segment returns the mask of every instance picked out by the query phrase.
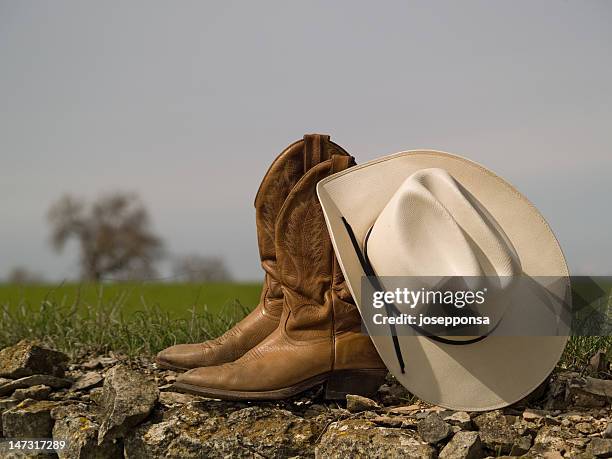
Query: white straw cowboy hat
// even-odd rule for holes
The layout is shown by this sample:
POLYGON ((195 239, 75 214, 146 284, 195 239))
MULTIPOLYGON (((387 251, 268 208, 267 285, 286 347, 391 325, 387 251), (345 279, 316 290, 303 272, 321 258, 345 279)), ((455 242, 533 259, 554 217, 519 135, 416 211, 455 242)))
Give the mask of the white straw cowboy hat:
POLYGON ((484 167, 458 156, 438 151, 416 150, 390 155, 349 169, 322 180, 317 189, 332 241, 342 270, 375 346, 391 373, 411 392, 430 403, 458 410, 486 410, 499 408, 518 401, 539 386, 554 368, 562 353, 569 335, 567 311, 561 310, 571 301, 568 268, 557 240, 538 210, 511 185, 484 167), (524 276, 529 279, 548 277, 561 280, 545 286, 533 282, 548 295, 563 301, 552 302, 549 310, 536 300, 516 301, 496 318, 494 330, 482 336, 433 336, 429 334, 371 333, 372 311, 361 296, 364 276, 455 276, 500 277, 502 294, 511 282, 502 280, 524 276), (538 323, 537 332, 516 336, 509 325, 528 328, 531 323, 538 323))

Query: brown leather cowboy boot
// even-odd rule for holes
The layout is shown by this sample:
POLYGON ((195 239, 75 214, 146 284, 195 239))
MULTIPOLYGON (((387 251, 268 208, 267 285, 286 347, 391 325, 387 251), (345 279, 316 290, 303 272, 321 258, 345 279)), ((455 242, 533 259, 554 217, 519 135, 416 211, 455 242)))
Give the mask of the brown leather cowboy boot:
POLYGON ((311 134, 290 145, 275 159, 265 175, 257 193, 255 201, 257 234, 261 261, 265 273, 265 277, 259 304, 252 312, 234 327, 220 337, 203 343, 174 345, 160 352, 156 359, 158 366, 178 371, 230 362, 240 357, 270 334, 278 325, 282 311, 283 295, 278 279, 275 244, 275 225, 278 214, 288 194, 305 172, 334 155, 348 156, 347 152, 329 140, 327 135, 311 134))
POLYGON ((283 311, 278 328, 265 339, 238 360, 223 365, 190 370, 179 377, 175 384, 176 389, 222 399, 284 399, 325 381, 327 398, 342 399, 348 393, 370 395, 376 391, 386 375, 386 370, 369 337, 361 334, 359 313, 348 291, 334 254, 316 192, 316 183, 333 172, 341 171, 352 164, 352 158, 336 156, 314 167, 301 179, 291 192, 279 214, 276 226, 276 252, 279 277, 284 295, 283 311))

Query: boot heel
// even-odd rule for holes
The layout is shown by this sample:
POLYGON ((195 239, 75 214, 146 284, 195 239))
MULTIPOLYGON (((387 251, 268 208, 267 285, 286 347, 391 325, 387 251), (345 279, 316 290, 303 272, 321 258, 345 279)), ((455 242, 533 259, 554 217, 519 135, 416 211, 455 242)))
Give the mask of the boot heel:
POLYGON ((378 389, 384 382, 387 373, 386 369, 363 369, 359 370, 341 370, 331 373, 326 383, 325 392, 325 398, 328 400, 344 400, 347 394, 359 395, 369 397, 375 395, 378 389))

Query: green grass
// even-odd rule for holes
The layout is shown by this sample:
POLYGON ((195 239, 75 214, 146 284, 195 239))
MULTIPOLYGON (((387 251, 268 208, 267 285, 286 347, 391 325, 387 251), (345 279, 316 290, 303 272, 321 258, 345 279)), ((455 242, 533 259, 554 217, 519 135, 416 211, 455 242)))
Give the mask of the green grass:
POLYGON ((258 303, 261 290, 261 283, 208 283, 204 284, 178 283, 111 283, 107 284, 74 283, 55 285, 22 285, 0 284, 0 305, 14 310, 17 306, 25 306, 36 309, 45 301, 55 305, 71 305, 76 304, 84 311, 100 304, 116 304, 123 314, 128 316, 142 310, 146 306, 150 308, 155 307, 175 318, 184 318, 189 314, 189 310, 194 307, 198 312, 205 308, 210 312, 216 312, 237 301, 248 308, 252 308, 258 303))
POLYGON ((13 344, 22 339, 36 339, 73 356, 90 352, 118 352, 134 356, 140 354, 151 355, 168 346, 177 343, 202 341, 219 336, 247 314, 258 303, 262 284, 248 283, 172 284, 129 283, 110 284, 69 284, 56 286, 42 285, 0 285, 0 348, 13 344))
POLYGON ((59 305, 49 301, 43 301, 37 309, 22 305, 16 308, 0 307, 0 348, 11 345, 22 339, 36 340, 46 344, 55 349, 65 352, 73 357, 91 352, 106 353, 110 351, 126 354, 131 357, 142 354, 153 355, 160 350, 177 343, 188 343, 199 342, 217 337, 227 330, 248 313, 248 309, 238 302, 226 305, 215 313, 205 308, 199 309, 193 308, 183 318, 177 318, 155 306, 150 307, 145 305, 141 311, 137 311, 127 316, 122 313, 121 303, 109 303, 84 307, 77 303, 70 305, 59 305))

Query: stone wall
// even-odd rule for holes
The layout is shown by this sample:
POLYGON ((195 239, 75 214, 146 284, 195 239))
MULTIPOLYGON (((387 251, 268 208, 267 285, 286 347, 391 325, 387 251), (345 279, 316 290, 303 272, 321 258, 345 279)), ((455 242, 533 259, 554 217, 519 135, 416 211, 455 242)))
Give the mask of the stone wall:
MULTIPOLYGON (((357 396, 348 396, 346 403, 326 403, 320 387, 291 400, 269 403, 221 402, 172 391, 175 372, 158 370, 148 359, 129 360, 116 356, 87 356, 72 363, 62 354, 27 341, 0 351, 0 392, 1 438, 50 438, 67 441, 67 447, 54 453, 61 458, 219 458, 234 457, 257 458, 437 458, 474 458, 516 456, 551 458, 570 457, 575 458, 612 457, 612 430, 610 405, 612 381, 582 377, 573 373, 557 371, 546 384, 528 398, 506 409, 480 413, 454 412, 418 401, 390 377, 373 400, 357 396)), ((9 451, 4 441, 0 457, 51 457, 47 455, 9 451)))

